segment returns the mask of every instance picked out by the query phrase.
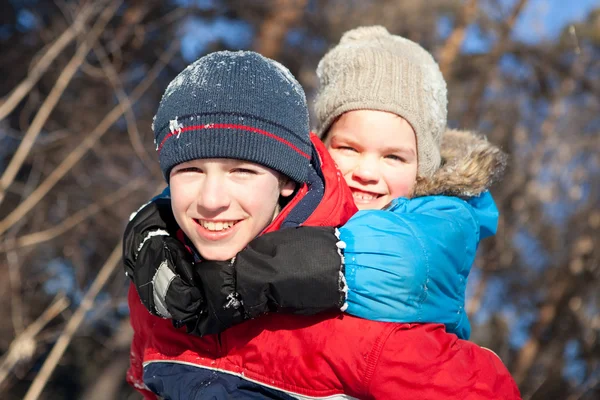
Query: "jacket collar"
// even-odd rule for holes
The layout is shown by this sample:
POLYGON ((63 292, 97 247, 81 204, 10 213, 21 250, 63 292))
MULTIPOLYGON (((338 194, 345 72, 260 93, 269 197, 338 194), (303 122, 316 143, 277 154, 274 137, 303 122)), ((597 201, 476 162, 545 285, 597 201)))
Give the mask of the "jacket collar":
POLYGON ((357 211, 350 190, 336 167, 334 162, 324 145, 316 135, 311 133, 311 140, 313 147, 313 152, 308 182, 300 187, 294 197, 284 208, 273 222, 265 229, 264 233, 274 231, 282 228, 295 227, 303 225, 314 226, 341 226, 357 211))
POLYGON ((489 143, 486 138, 473 132, 449 129, 442 135, 441 149, 442 165, 430 178, 418 177, 413 197, 418 197, 430 195, 445 195, 463 197, 474 197, 486 191, 495 182, 501 179, 505 169, 508 156, 497 147, 489 143))

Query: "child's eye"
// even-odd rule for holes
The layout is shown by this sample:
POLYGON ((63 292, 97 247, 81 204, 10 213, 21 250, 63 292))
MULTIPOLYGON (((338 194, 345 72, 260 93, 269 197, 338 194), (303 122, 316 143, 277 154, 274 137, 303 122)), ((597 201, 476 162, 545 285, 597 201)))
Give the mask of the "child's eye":
POLYGON ((337 149, 340 150, 350 152, 356 153, 358 152, 355 148, 348 146, 338 146, 337 149))
POLYGON ((401 162, 406 162, 406 159, 400 156, 394 154, 390 154, 390 155, 385 156, 385 158, 391 160, 401 162))
POLYGON ((201 173, 202 171, 200 168, 196 167, 183 167, 176 170, 174 171, 177 173, 201 173))
POLYGON ((233 172, 240 175, 256 175, 257 173, 257 171, 251 169, 243 168, 236 168, 231 172, 233 172))

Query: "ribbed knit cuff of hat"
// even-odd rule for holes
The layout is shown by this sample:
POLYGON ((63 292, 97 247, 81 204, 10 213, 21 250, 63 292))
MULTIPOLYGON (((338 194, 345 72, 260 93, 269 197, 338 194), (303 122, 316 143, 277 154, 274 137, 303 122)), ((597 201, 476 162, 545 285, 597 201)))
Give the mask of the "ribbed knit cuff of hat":
POLYGON ((307 169, 298 166, 309 166, 311 155, 299 148, 306 149, 307 145, 298 139, 296 144, 293 136, 283 127, 252 116, 238 113, 210 113, 179 117, 170 121, 169 125, 159 130, 157 148, 160 164, 168 183, 170 171, 175 165, 196 159, 213 158, 225 158, 249 161, 265 166, 282 173, 296 182, 305 182, 307 169), (290 139, 284 141, 283 137, 290 139))

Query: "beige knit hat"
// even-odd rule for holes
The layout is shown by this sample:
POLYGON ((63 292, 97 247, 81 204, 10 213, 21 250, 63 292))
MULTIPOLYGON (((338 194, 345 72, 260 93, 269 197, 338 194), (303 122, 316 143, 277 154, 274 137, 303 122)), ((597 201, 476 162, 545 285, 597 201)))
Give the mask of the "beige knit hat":
POLYGON ((315 109, 319 123, 318 133, 323 139, 335 119, 344 113, 353 110, 366 109, 391 112, 407 120, 413 128, 416 134, 418 153, 418 174, 423 177, 430 177, 439 167, 441 162, 440 151, 441 136, 446 127, 447 117, 447 94, 446 83, 437 64, 430 53, 417 44, 400 36, 392 35, 382 26, 358 27, 345 33, 339 44, 327 53, 320 62, 317 69, 320 85, 320 90, 315 100, 315 109))

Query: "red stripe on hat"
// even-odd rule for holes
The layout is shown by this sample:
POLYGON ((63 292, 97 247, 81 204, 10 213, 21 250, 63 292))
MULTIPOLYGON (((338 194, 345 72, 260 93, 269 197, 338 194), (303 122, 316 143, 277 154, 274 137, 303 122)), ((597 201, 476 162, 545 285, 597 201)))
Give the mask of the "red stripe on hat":
POLYGON ((194 130, 219 129, 225 128, 226 129, 232 129, 243 130, 264 135, 277 140, 293 149, 302 156, 310 160, 310 156, 302 151, 296 146, 290 142, 269 132, 249 126, 233 124, 206 124, 202 125, 191 126, 182 128, 176 132, 171 132, 165 136, 157 149, 159 154, 167 139, 173 136, 178 135, 184 132, 194 130))

